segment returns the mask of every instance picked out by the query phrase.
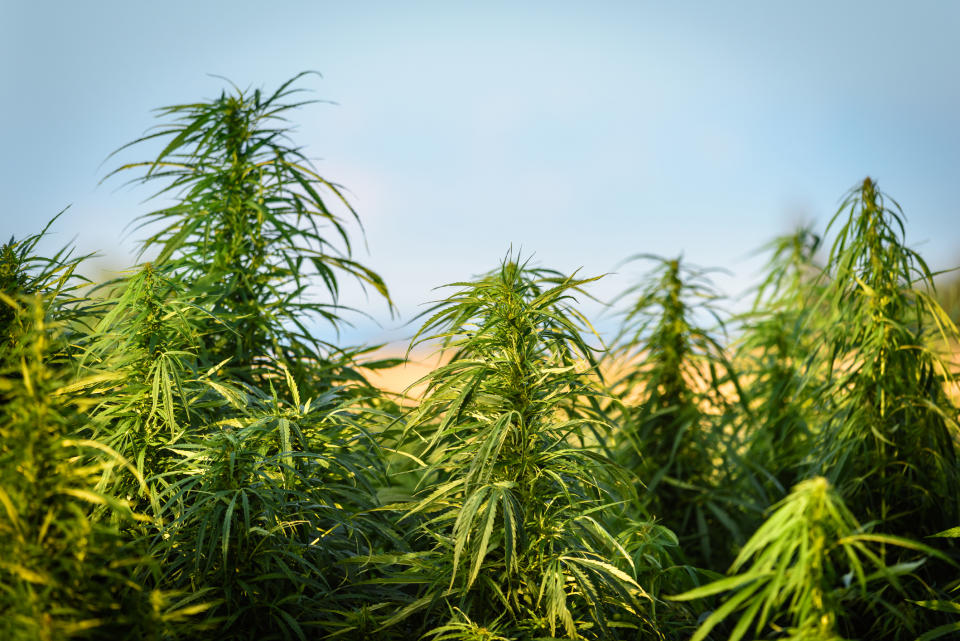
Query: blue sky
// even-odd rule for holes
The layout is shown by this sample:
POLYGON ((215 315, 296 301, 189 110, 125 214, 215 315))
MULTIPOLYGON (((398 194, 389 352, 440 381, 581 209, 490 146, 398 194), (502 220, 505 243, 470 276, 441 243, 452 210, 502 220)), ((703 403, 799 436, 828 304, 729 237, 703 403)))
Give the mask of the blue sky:
MULTIPOLYGON (((296 135, 323 175, 347 188, 365 226, 369 254, 361 247, 357 257, 386 277, 404 321, 437 295, 431 288, 493 268, 512 244, 548 267, 590 275, 611 272, 624 257, 643 252, 683 256, 701 266, 724 266, 733 274, 716 280, 732 296, 748 286, 759 264, 749 253, 803 219, 823 227, 848 189, 869 174, 902 205, 908 218, 907 239, 936 269, 960 265, 957 187, 960 183, 960 2, 807 2, 529 2, 353 2, 63 2, 3 0, 0 30, 4 207, 0 213, 0 236, 32 234, 65 205, 71 208, 57 223, 49 247, 74 239, 81 251, 101 251, 98 270, 129 266, 137 236, 123 236, 123 226, 148 209, 147 191, 99 181, 113 165, 106 156, 153 125, 153 108, 217 95, 224 84, 209 74, 224 75, 239 85, 271 88, 303 69, 323 74, 300 83, 317 98, 337 103, 310 106, 295 114, 296 135)), ((396 339, 411 334, 377 302, 349 289, 343 301, 369 312, 380 324, 358 317, 344 341, 396 339)), ((628 266, 598 282, 592 292, 607 299, 626 287, 642 270, 628 266)))

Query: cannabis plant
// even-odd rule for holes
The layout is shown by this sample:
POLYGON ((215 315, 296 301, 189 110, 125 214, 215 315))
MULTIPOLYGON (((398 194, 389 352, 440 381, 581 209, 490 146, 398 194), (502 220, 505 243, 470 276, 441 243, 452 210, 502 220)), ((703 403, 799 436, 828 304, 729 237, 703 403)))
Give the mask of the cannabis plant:
MULTIPOLYGON (((77 363, 83 382, 74 385, 93 401, 88 414, 92 436, 113 448, 133 464, 139 477, 150 477, 162 485, 169 480, 166 475, 177 456, 172 449, 207 429, 205 423, 216 420, 202 409, 209 405, 209 388, 199 383, 199 349, 201 333, 206 329, 208 314, 184 295, 183 287, 164 274, 163 269, 148 263, 128 276, 108 282, 99 288, 108 292, 90 306, 100 312, 98 321, 78 342, 84 350, 77 363)), ((113 476, 104 478, 118 495, 135 497, 137 480, 122 468, 113 476)), ((155 510, 157 506, 142 505, 141 509, 155 510)))
POLYGON ((319 396, 301 400, 299 387, 281 362, 286 390, 262 390, 241 381, 225 380, 221 368, 199 369, 199 341, 211 315, 194 302, 165 269, 148 263, 128 277, 109 284, 114 293, 101 300, 104 315, 87 337, 81 366, 88 376, 72 386, 91 396, 91 429, 96 437, 125 454, 134 465, 103 478, 110 490, 137 499, 132 483, 143 483, 150 489, 138 503, 154 520, 130 533, 158 563, 140 578, 144 584, 165 595, 193 595, 208 608, 190 624, 193 631, 216 627, 221 638, 264 638, 273 635, 298 639, 317 632, 327 609, 337 602, 332 592, 354 571, 339 562, 369 551, 373 541, 399 541, 379 519, 354 515, 377 506, 371 481, 379 468, 379 458, 361 426, 351 419, 353 396, 333 388, 319 396))
POLYGON ((697 599, 730 592, 703 622, 690 641, 702 641, 717 626, 739 611, 739 619, 727 632, 729 641, 756 637, 815 641, 841 639, 849 625, 846 609, 849 601, 864 600, 876 610, 883 605, 881 597, 867 593, 875 582, 887 583, 902 594, 901 576, 916 568, 923 560, 890 568, 883 562, 880 545, 894 545, 942 557, 929 547, 902 538, 865 532, 838 494, 822 476, 799 483, 786 498, 776 505, 768 518, 741 550, 730 569, 730 576, 674 597, 678 600, 697 599))
POLYGON ((610 412, 618 416, 619 429, 615 434, 618 460, 634 471, 649 510, 684 539, 698 541, 700 558, 709 561, 713 552, 726 546, 714 536, 718 527, 729 532, 722 540, 738 539, 740 534, 734 514, 740 509, 720 494, 722 485, 729 482, 729 464, 736 453, 734 430, 724 428, 732 405, 743 400, 738 381, 720 340, 701 324, 712 319, 723 332, 724 324, 717 306, 720 296, 713 290, 708 271, 687 265, 677 259, 637 256, 654 260, 656 266, 642 281, 619 296, 628 301, 621 328, 612 348, 609 368, 622 373, 610 385, 622 403, 611 405, 610 412))
POLYGON ((99 478, 110 466, 118 464, 117 457, 101 444, 77 438, 85 418, 66 392, 70 378, 69 365, 56 357, 63 350, 62 335, 56 323, 47 322, 47 306, 38 294, 16 298, 0 293, 0 304, 13 313, 11 352, 0 370, 0 393, 5 401, 0 405, 0 634, 6 639, 56 639, 136 629, 138 623, 131 615, 136 609, 138 586, 131 581, 134 554, 125 546, 116 528, 93 514, 98 508, 129 519, 134 517, 128 506, 116 498, 96 491, 99 478), (116 610, 123 603, 128 608, 116 610))
MULTIPOLYGON (((932 611, 947 613, 951 615, 952 621, 937 626, 924 632, 916 641, 930 641, 948 636, 953 636, 960 632, 960 599, 956 598, 949 600, 945 598, 916 601, 915 604, 932 611)), ((942 538, 960 538, 960 526, 935 534, 931 536, 942 538)), ((960 580, 952 580, 949 586, 949 591, 954 594, 960 590, 960 580)))
MULTIPOLYGON (((75 303, 79 302, 78 290, 86 281, 76 270, 87 256, 74 256, 70 246, 62 248, 51 257, 41 256, 37 250, 37 246, 63 211, 48 222, 40 232, 19 240, 13 237, 0 247, 0 291, 14 301, 26 296, 40 296, 33 301, 45 306, 48 312, 66 323, 76 322, 81 315, 75 303)), ((24 328, 17 325, 21 319, 16 305, 6 304, 0 307, 0 361, 5 363, 17 349, 16 338, 21 336, 24 328)))
POLYGON ((420 498, 399 506, 406 527, 416 526, 417 543, 424 551, 400 561, 414 568, 402 577, 425 586, 385 627, 419 613, 422 627, 438 639, 471 622, 505 636, 564 635, 568 638, 612 638, 614 615, 629 629, 656 630, 654 597, 640 585, 651 572, 648 562, 639 566, 605 526, 604 512, 617 513, 622 502, 634 500, 628 477, 598 449, 607 429, 606 419, 598 412, 602 389, 598 384, 593 350, 583 336, 591 326, 570 301, 591 279, 578 279, 516 262, 509 255, 500 268, 477 281, 453 284, 460 289, 438 304, 413 341, 438 340, 452 355, 449 362, 426 376, 427 390, 407 422, 408 440, 422 466, 420 498), (461 613, 451 619, 443 619, 454 605, 461 613))
POLYGON ((887 531, 916 538, 946 529, 960 520, 960 471, 956 456, 957 409, 949 400, 943 387, 952 380, 949 366, 937 349, 959 338, 956 328, 932 296, 932 274, 921 257, 904 244, 904 218, 898 205, 880 192, 869 177, 850 194, 830 224, 840 225, 825 270, 827 279, 822 297, 824 348, 816 355, 833 373, 820 395, 837 400, 825 417, 816 452, 816 468, 824 472, 863 519, 883 521, 887 531))
POLYGON ((212 330, 204 333, 202 351, 211 366, 229 359, 226 372, 247 382, 263 382, 268 375, 281 376, 273 364, 285 361, 302 385, 323 386, 333 363, 350 362, 349 354, 311 334, 309 318, 326 320, 335 331, 344 320, 338 302, 340 276, 349 275, 390 301, 385 284, 375 272, 351 258, 352 248, 345 222, 327 202, 332 200, 360 222, 338 186, 320 176, 300 149, 291 145, 286 117, 291 110, 311 102, 290 99, 301 91, 292 85, 306 74, 300 73, 270 94, 236 88, 210 101, 170 106, 159 110, 159 117, 168 120, 156 130, 122 148, 154 140, 165 144, 155 160, 125 164, 110 174, 138 169, 144 172, 133 181, 161 185, 155 196, 173 196, 173 203, 142 216, 142 224, 161 228, 142 242, 141 253, 154 250, 158 266, 169 266, 178 279, 211 297, 212 330), (318 279, 326 289, 328 301, 311 300, 309 286, 318 279), (223 322, 233 331, 221 331, 223 322))
POLYGON ((952 270, 946 274, 941 275, 937 288, 937 300, 955 323, 960 323, 960 278, 955 270, 952 270))
POLYGON ((825 401, 814 394, 822 380, 822 373, 811 369, 808 356, 815 351, 820 338, 816 330, 817 307, 810 302, 819 299, 817 281, 821 271, 813 261, 821 239, 808 228, 801 228, 794 233, 774 240, 768 247, 772 255, 765 271, 767 275, 757 288, 752 309, 740 317, 740 339, 737 344, 736 361, 746 393, 750 400, 753 420, 748 422, 747 449, 743 458, 757 473, 755 477, 765 480, 766 495, 782 498, 803 476, 813 437, 825 401))
POLYGON ((378 506, 372 482, 380 469, 376 446, 356 421, 351 406, 356 400, 331 391, 320 397, 302 399, 292 375, 284 375, 291 402, 286 402, 275 392, 268 394, 209 379, 204 382, 221 396, 220 419, 204 434, 168 448, 182 455, 168 473, 159 516, 162 524, 154 533, 150 553, 161 562, 160 584, 165 590, 186 591, 202 585, 218 603, 209 613, 219 628, 218 639, 309 638, 324 629, 322 623, 341 598, 335 591, 355 573, 344 560, 380 551, 371 547, 382 540, 402 549, 402 543, 382 517, 367 514, 378 506))

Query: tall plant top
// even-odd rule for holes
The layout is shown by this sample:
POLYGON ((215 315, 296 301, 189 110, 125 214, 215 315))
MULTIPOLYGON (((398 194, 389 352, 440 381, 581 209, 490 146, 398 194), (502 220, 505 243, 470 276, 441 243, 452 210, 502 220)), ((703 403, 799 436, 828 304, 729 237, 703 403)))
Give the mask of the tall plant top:
MULTIPOLYGON (((599 443, 607 426, 597 401, 605 394, 591 374, 577 366, 593 360, 592 351, 581 334, 591 326, 572 304, 572 299, 590 279, 577 279, 516 262, 509 255, 499 268, 473 282, 454 284, 461 289, 437 305, 415 339, 436 340, 456 351, 452 360, 427 376, 428 392, 408 419, 406 444, 423 464, 421 496, 405 505, 404 521, 428 517, 421 527, 432 543, 428 567, 444 569, 416 580, 431 587, 414 605, 422 609, 447 597, 467 619, 528 630, 527 638, 609 638, 608 620, 614 616, 629 617, 634 628, 649 625, 644 619, 651 597, 637 581, 637 574, 648 562, 636 563, 595 512, 633 501, 635 496, 623 470, 587 443, 599 443)), ((644 531, 639 536, 657 554, 663 547, 644 531)), ((432 630, 438 639, 462 637, 442 636, 443 627, 432 630)))
POLYGON ((791 302, 804 301, 809 297, 808 289, 820 274, 820 268, 815 261, 815 255, 821 246, 822 238, 814 232, 811 227, 802 226, 792 233, 778 237, 763 248, 772 254, 764 270, 767 276, 756 289, 752 312, 758 313, 781 311, 783 307, 791 308, 791 302))
POLYGON ((960 518, 960 475, 957 467, 956 438, 956 410, 945 396, 945 386, 952 382, 951 366, 942 349, 956 343, 960 334, 932 294, 933 276, 925 261, 904 243, 904 217, 898 205, 879 191, 875 182, 868 178, 851 192, 830 224, 843 220, 824 271, 823 316, 815 321, 822 329, 828 349, 818 357, 823 369, 832 372, 821 393, 836 400, 818 440, 816 463, 867 520, 879 519, 896 525, 898 534, 917 537, 947 528, 960 518))
POLYGON ((851 190, 828 226, 828 230, 846 217, 832 246, 825 271, 838 285, 861 290, 875 308, 899 304, 917 284, 924 291, 933 287, 933 275, 923 258, 905 244, 905 218, 900 207, 895 201, 879 191, 875 182, 867 177, 860 186, 851 190))
POLYGON ((141 216, 141 226, 160 226, 160 230, 142 241, 141 253, 157 250, 156 264, 169 268, 200 296, 212 301, 211 313, 237 333, 226 339, 221 327, 210 330, 220 337, 208 339, 208 351, 220 360, 231 359, 231 367, 252 370, 255 360, 267 354, 292 362, 337 349, 314 338, 304 323, 304 316, 320 317, 337 330, 343 322, 339 301, 341 276, 345 275, 380 294, 393 309, 385 283, 377 273, 353 259, 351 241, 344 220, 329 203, 335 203, 359 224, 359 218, 337 185, 320 176, 300 148, 292 146, 286 115, 291 110, 316 101, 293 101, 301 91, 292 85, 307 74, 302 73, 287 81, 271 94, 234 88, 210 101, 169 106, 158 111, 164 121, 155 131, 117 150, 151 141, 162 141, 165 145, 154 160, 122 165, 107 176, 135 169, 143 172, 130 182, 160 184, 155 196, 173 197, 174 203, 141 216), (309 286, 318 278, 327 292, 327 300, 310 299, 309 286))
POLYGON ((594 365, 594 349, 583 338, 583 332, 589 332, 600 339, 586 317, 570 304, 576 295, 590 296, 583 291, 582 286, 599 278, 577 279, 552 270, 528 266, 526 262, 517 264, 509 255, 499 268, 475 282, 452 283, 449 287, 460 287, 459 291, 428 310, 429 317, 411 342, 411 348, 424 340, 439 339, 444 349, 457 349, 457 358, 500 355, 520 362, 536 354, 521 352, 524 347, 551 351, 562 359, 582 359, 594 365))
MULTIPOLYGON (((75 273, 79 264, 90 256, 74 256, 70 246, 61 248, 54 256, 48 258, 36 254, 36 246, 63 211, 49 221, 41 232, 19 239, 12 237, 0 247, 0 292, 13 299, 25 296, 40 295, 49 306, 56 302, 77 302, 77 289, 88 281, 75 273)), ((0 349, 10 339, 14 330, 11 325, 16 317, 13 306, 3 304, 0 308, 0 349)), ((74 309, 69 316, 76 316, 74 309)))
POLYGON ((717 304, 723 297, 715 289, 710 279, 710 273, 723 270, 701 268, 690 264, 679 257, 670 259, 648 254, 639 254, 624 262, 640 260, 654 261, 655 265, 638 284, 630 287, 618 296, 617 301, 628 300, 630 305, 624 311, 620 333, 615 342, 631 357, 649 348, 661 349, 668 359, 683 359, 699 340, 705 349, 708 344, 720 349, 719 343, 704 329, 696 329, 696 323, 711 319, 722 333, 726 330, 717 304))

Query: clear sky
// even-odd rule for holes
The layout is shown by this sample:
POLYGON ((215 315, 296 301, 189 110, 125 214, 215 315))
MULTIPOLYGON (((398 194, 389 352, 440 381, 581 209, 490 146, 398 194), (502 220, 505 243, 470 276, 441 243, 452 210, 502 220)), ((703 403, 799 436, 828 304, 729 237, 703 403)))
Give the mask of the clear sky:
MULTIPOLYGON (((804 219, 823 227, 847 190, 868 174, 905 208, 908 240, 937 269, 960 264, 960 175, 960 2, 928 2, 418 2, 89 1, 0 0, 0 103, 4 205, 0 213, 0 237, 29 235, 68 204, 48 248, 74 239, 80 250, 102 252, 101 265, 119 269, 130 264, 137 235, 123 235, 124 226, 145 210, 147 191, 99 181, 113 165, 103 162, 109 153, 155 124, 152 108, 216 96, 224 86, 217 73, 241 86, 271 88, 303 69, 322 73, 301 83, 316 98, 337 103, 313 105, 294 114, 299 142, 325 177, 346 186, 366 228, 367 244, 356 256, 385 276, 405 322, 437 295, 431 288, 494 268, 512 244, 544 266, 591 275, 613 271, 621 260, 636 253, 679 254, 701 266, 724 266, 734 274, 717 281, 732 296, 747 287, 758 265, 750 252, 804 219)), ((395 339, 411 334, 377 302, 350 291, 344 301, 371 313, 383 326, 358 318, 344 341, 395 339)), ((609 299, 640 272, 629 266, 599 282, 593 292, 609 299)))

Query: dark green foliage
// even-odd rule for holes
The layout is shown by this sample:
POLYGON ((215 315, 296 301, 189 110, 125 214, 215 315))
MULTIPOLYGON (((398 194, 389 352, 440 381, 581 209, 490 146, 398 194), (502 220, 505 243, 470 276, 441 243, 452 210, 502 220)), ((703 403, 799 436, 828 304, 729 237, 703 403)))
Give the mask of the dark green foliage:
POLYGON ((158 528, 152 540, 151 554, 160 561, 164 588, 185 591, 202 584, 223 604, 210 612, 219 618, 220 638, 304 638, 317 633, 317 613, 334 605, 336 588, 348 578, 344 559, 371 552, 370 542, 379 538, 397 544, 398 538, 382 518, 360 514, 377 506, 370 480, 377 478, 378 456, 368 437, 356 423, 351 408, 334 393, 302 402, 291 376, 286 379, 292 403, 251 390, 247 393, 223 383, 207 382, 222 398, 218 420, 205 435, 171 447, 182 456, 166 475, 158 528))
MULTIPOLYGON (((945 637, 951 637, 960 632, 960 599, 954 598, 950 600, 943 598, 915 601, 914 604, 933 611, 951 614, 952 621, 927 630, 924 634, 919 637, 917 641, 930 641, 945 637)), ((960 538, 960 525, 930 536, 942 538, 960 538)), ((951 594, 956 594, 960 587, 960 577, 949 582, 947 587, 951 594)))
POLYGON ((767 496, 782 496, 804 477, 806 460, 818 422, 817 410, 830 401, 814 394, 822 379, 822 372, 810 366, 809 355, 817 349, 816 319, 821 310, 815 304, 823 287, 816 282, 820 272, 813 260, 821 239, 810 230, 803 227, 793 234, 776 239, 769 247, 773 254, 766 268, 767 277, 758 288, 752 310, 742 317, 742 337, 737 347, 737 362, 753 415, 748 424, 748 445, 743 459, 760 474, 753 475, 764 481, 767 496))

